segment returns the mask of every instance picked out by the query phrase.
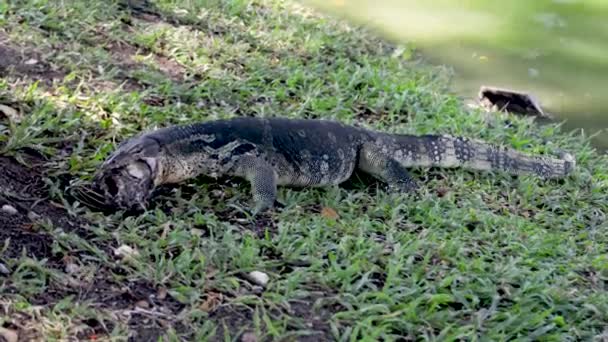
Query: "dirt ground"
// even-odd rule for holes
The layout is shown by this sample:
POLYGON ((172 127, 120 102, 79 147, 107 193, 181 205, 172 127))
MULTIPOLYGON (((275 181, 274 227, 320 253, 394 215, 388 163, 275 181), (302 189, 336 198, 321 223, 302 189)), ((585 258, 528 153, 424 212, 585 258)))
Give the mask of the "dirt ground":
POLYGON ((491 340, 534 335, 541 339, 591 340, 605 335, 608 307, 602 279, 606 278, 606 163, 580 138, 561 134, 506 114, 478 115, 465 108, 457 97, 446 93, 447 75, 444 69, 427 68, 376 35, 322 17, 282 1, 161 1, 133 0, 110 2, 72 1, 5 2, 0 7, 0 321, 0 341, 11 331, 22 341, 120 341, 193 340, 225 340, 224 332, 237 341, 287 341, 460 339, 464 336, 484 336, 491 340), (388 131, 459 134, 546 154, 553 147, 575 152, 580 169, 570 180, 546 182, 527 177, 480 174, 460 170, 412 169, 411 175, 423 185, 420 193, 390 194, 375 178, 359 172, 338 188, 279 190, 284 207, 250 220, 245 213, 252 200, 246 180, 200 178, 156 191, 146 213, 101 212, 76 201, 71 190, 91 176, 116 145, 143 130, 234 115, 286 116, 335 118, 388 131), (267 287, 247 276, 253 270, 267 274, 267 287), (140 254, 129 261, 124 247, 140 254))
MULTIPOLYGON (((29 300, 33 305, 51 308, 67 297, 72 296, 78 301, 93 303, 98 310, 111 313, 125 320, 130 330, 130 341, 152 341, 163 335, 168 326, 184 334, 192 333, 179 323, 178 314, 185 306, 167 294, 167 289, 156 287, 146 281, 117 281, 117 276, 126 274, 119 264, 113 262, 105 264, 85 250, 73 249, 70 254, 58 254, 53 251, 53 244, 57 243, 56 230, 74 234, 92 243, 110 257, 117 247, 94 238, 85 219, 73 216, 60 204, 50 199, 49 190, 42 179, 47 171, 44 166, 45 160, 38 156, 22 153, 24 165, 13 157, 0 156, 0 163, 0 217, 0 241, 7 241, 0 260, 4 268, 6 261, 24 256, 37 260, 46 260, 46 267, 52 270, 69 273, 74 265, 95 269, 95 276, 86 278, 74 277, 59 281, 46 277, 46 291, 32 294, 29 300), (44 229, 45 225, 53 227, 53 234, 44 229)), ((248 326, 253 328, 253 312, 250 308, 221 305, 225 300, 221 294, 215 292, 218 298, 210 301, 209 319, 216 321, 219 328, 217 339, 223 336, 224 329, 233 332, 248 326)), ((290 310, 303 319, 304 328, 313 328, 318 334, 298 339, 304 341, 317 340, 319 336, 329 336, 330 332, 326 319, 331 315, 331 310, 313 308, 314 298, 304 298, 300 301, 290 303, 290 310)), ((10 307, 4 307, 2 314, 12 317, 3 327, 20 332, 20 341, 41 339, 35 329, 28 329, 37 318, 28 316, 10 307)), ((267 233, 274 234, 277 225, 268 217, 263 216, 253 224, 242 225, 242 217, 228 210, 217 214, 260 237, 267 233)), ((85 326, 78 332, 78 338, 92 339, 109 334, 114 327, 112 321, 93 317, 81 323, 85 326)), ((5 290, 8 295, 20 292, 9 283, 5 290)), ((293 265, 286 263, 281 267, 281 272, 290 272, 293 265)), ((266 250, 263 254, 279 259, 280 255, 273 255, 273 250, 266 250)), ((221 183, 214 193, 221 197, 221 183)), ((6 269, 9 273, 15 270, 6 269)))
MULTIPOLYGON (((71 217, 61 205, 48 199, 48 190, 43 183, 41 176, 44 170, 40 165, 41 161, 31 158, 32 167, 23 166, 13 158, 0 157, 0 206, 4 206, 5 210, 0 211, 0 221, 2 225, 0 232, 0 241, 10 241, 2 256, 5 260, 19 257, 25 255, 36 260, 47 260, 46 266, 52 269, 64 270, 72 265, 71 259, 86 260, 86 251, 74 251, 73 255, 57 255, 53 251, 54 238, 47 232, 34 230, 39 222, 50 222, 53 227, 76 234, 85 240, 91 235, 84 227, 87 223, 82 219, 71 217), (17 211, 6 210, 7 205, 17 211)), ((136 331, 134 340, 148 341, 160 335, 164 330, 162 318, 148 316, 145 312, 139 313, 136 308, 161 308, 170 316, 175 315, 183 306, 167 295, 158 295, 164 290, 155 288, 150 283, 136 282, 114 282, 110 272, 121 273, 120 269, 109 269, 107 265, 98 264, 96 275, 87 281, 74 279, 63 286, 47 278, 49 288, 45 291, 28 299, 35 305, 51 307, 67 296, 74 296, 81 301, 93 301, 98 308, 129 313, 128 324, 136 331)), ((95 319, 91 319, 84 323, 89 327, 80 331, 83 337, 98 334, 106 334, 113 328, 95 319)), ((17 319, 7 327, 22 325, 27 326, 28 322, 19 320, 20 315, 13 313, 17 319)), ((110 251, 112 246, 98 246, 103 250, 110 251)), ((7 292, 16 291, 9 286, 7 292)), ((26 336, 22 336, 21 340, 27 340, 26 336)))

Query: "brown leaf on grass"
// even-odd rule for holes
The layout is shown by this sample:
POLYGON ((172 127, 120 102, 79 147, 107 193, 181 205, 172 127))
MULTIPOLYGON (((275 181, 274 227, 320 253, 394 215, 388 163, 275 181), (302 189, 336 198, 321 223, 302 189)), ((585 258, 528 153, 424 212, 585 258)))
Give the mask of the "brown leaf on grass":
POLYGON ((0 113, 2 114, 12 122, 17 123, 21 122, 21 116, 17 110, 13 108, 3 104, 0 104, 0 113))
POLYGON ((162 287, 158 289, 157 294, 157 298, 160 300, 164 300, 166 299, 168 294, 168 290, 166 288, 162 287))
POLYGON ((213 292, 209 292, 205 294, 205 298, 204 302, 200 305, 201 310, 208 312, 214 311, 222 302, 223 300, 223 296, 221 293, 213 292))
POLYGON ((338 214, 333 208, 327 207, 323 207, 321 211, 321 216, 322 216, 326 218, 335 220, 339 219, 339 215, 338 214))
POLYGON ((144 309, 148 309, 150 308, 150 304, 149 303, 147 300, 140 300, 135 303, 135 307, 141 308, 144 309))

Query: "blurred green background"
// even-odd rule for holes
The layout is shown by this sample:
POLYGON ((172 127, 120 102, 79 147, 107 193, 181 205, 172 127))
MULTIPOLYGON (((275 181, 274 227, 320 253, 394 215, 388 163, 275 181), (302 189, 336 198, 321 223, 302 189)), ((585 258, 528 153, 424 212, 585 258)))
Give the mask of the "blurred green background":
POLYGON ((454 69, 453 90, 467 98, 475 98, 481 85, 504 87, 529 92, 539 100, 543 108, 560 120, 566 120, 566 129, 582 128, 589 134, 599 134, 594 143, 603 149, 608 148, 608 93, 608 0, 502 0, 464 0, 460 1, 440 0, 415 1, 409 0, 302 0, 307 4, 331 14, 346 18, 367 26, 395 41, 410 43, 429 62, 448 65, 454 69))

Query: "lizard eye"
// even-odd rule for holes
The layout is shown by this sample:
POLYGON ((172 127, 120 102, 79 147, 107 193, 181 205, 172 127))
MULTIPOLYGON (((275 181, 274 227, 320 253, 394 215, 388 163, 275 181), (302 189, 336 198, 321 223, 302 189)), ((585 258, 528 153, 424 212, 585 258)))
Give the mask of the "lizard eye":
POLYGON ((133 177, 141 180, 150 175, 150 167, 148 163, 139 161, 138 162, 132 163, 127 166, 127 171, 129 175, 133 177))
POLYGON ((154 174, 156 172, 157 164, 157 160, 154 158, 144 158, 143 160, 147 165, 149 169, 150 172, 154 174))

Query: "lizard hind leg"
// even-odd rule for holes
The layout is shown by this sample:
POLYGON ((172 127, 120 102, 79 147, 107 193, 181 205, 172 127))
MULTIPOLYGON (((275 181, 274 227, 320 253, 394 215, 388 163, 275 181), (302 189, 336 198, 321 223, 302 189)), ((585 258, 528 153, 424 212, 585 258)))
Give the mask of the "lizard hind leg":
POLYGON ((275 171, 270 164, 261 158, 251 157, 247 157, 240 161, 244 177, 251 183, 251 193, 253 198, 254 206, 252 213, 254 216, 275 206, 277 194, 277 176, 275 171))
POLYGON ((418 189, 419 185, 410 175, 406 168, 389 155, 381 151, 381 149, 371 144, 364 144, 360 152, 358 167, 360 170, 386 183, 390 189, 399 192, 412 192, 418 189))

